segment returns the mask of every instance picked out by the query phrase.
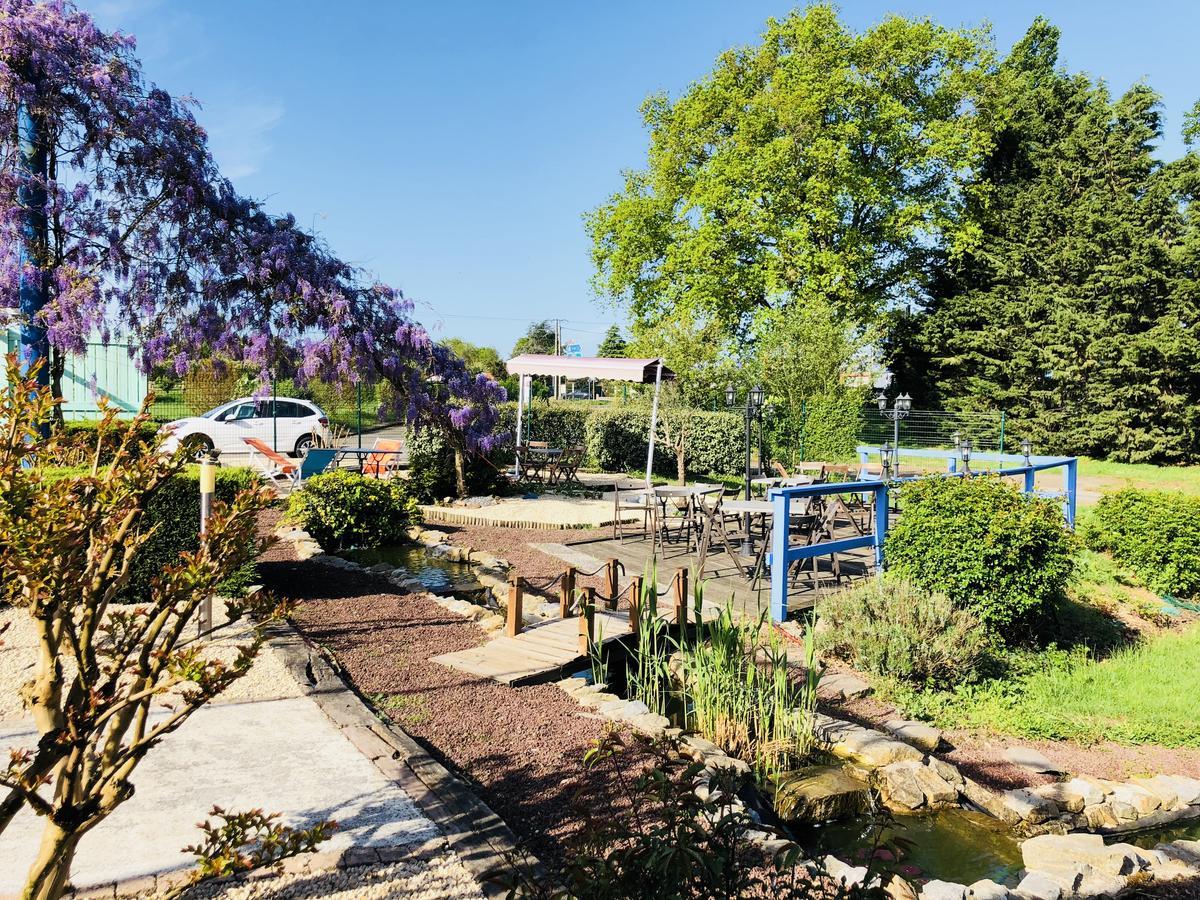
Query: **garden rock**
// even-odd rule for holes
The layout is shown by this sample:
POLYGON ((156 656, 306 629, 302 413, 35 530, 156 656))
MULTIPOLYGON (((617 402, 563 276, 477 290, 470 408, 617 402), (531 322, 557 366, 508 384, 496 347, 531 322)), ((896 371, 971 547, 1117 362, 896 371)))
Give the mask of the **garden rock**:
POLYGON ((940 776, 948 783, 961 790, 964 786, 964 777, 955 766, 935 757, 931 756, 928 761, 928 765, 940 776))
POLYGON ((682 739, 681 743, 683 747, 690 751, 694 758, 702 759, 712 756, 725 756, 724 751, 714 743, 702 737, 695 735, 685 735, 682 739))
POLYGON ((1033 789, 1034 793, 1040 797, 1050 800, 1063 809, 1072 812, 1082 812, 1085 806, 1085 796, 1083 792, 1073 787, 1068 783, 1059 782, 1040 786, 1033 789))
POLYGON ((1141 851, 1130 844, 1122 843, 1106 845, 1101 835, 1079 833, 1064 835, 1043 835, 1026 840, 1021 845, 1022 861, 1029 871, 1041 871, 1064 870, 1074 866, 1086 865, 1101 874, 1128 876, 1148 865, 1148 861, 1141 851))
POLYGON ((884 889, 885 894, 892 900, 917 900, 918 896, 917 891, 909 881, 895 874, 887 883, 884 889))
POLYGON ((933 752, 939 747, 942 741, 942 733, 937 729, 923 722, 904 720, 892 720, 884 723, 884 728, 897 738, 920 748, 928 752, 933 752))
POLYGON ((880 769, 877 774, 881 799, 886 807, 895 811, 914 811, 923 806, 926 800, 925 793, 916 775, 917 769, 924 768, 917 763, 910 761, 890 764, 880 769))
POLYGON ((830 747, 830 752, 842 759, 848 758, 859 762, 871 768, 880 768, 896 762, 907 761, 922 761, 924 754, 917 749, 901 741, 897 741, 871 729, 855 726, 842 733, 838 742, 830 747))
POLYGON ((967 892, 967 887, 960 884, 933 879, 926 883, 922 888, 920 895, 921 900, 965 900, 967 892))
POLYGON ((1089 829, 1099 831, 1114 829, 1120 824, 1110 804, 1104 802, 1094 805, 1086 806, 1083 813, 1089 829))
POLYGON ((1068 790, 1079 794, 1082 798, 1085 807, 1104 802, 1106 795, 1105 789, 1090 779, 1079 777, 1075 777, 1064 783, 1064 787, 1068 790))
POLYGON ((1145 789, 1133 784, 1120 784, 1112 791, 1112 802, 1126 803, 1135 810, 1137 817, 1142 817, 1150 814, 1161 805, 1161 800, 1157 795, 1145 789))
POLYGON ((1006 900, 1010 895, 1008 888, 989 879, 983 879, 973 883, 969 886, 967 895, 970 900, 1006 900))
POLYGON ((1064 892, 1058 883, 1042 873, 1036 872, 1029 872, 1020 882, 1015 891, 1018 896, 1030 900, 1059 900, 1064 892))
POLYGON ((842 767, 830 766, 789 776, 780 781, 775 794, 775 808, 782 818, 791 821, 818 823, 860 814, 868 807, 870 795, 868 785, 846 773, 842 767))
POLYGON ((830 877, 849 887, 861 886, 866 879, 868 871, 866 866, 852 867, 830 854, 823 859, 824 872, 830 877))
POLYGON ((1007 812, 1006 819, 1011 824, 1021 821, 1037 824, 1058 815, 1059 809, 1054 801, 1041 797, 1027 789, 1020 788, 1002 792, 1001 797, 1004 808, 1007 812))
POLYGON ((868 683, 861 679, 845 673, 830 673, 821 677, 818 684, 817 691, 818 698, 824 700, 843 700, 860 698, 870 694, 873 690, 868 683))
POLYGON ((750 767, 748 763, 743 760, 727 756, 723 755, 709 756, 705 758, 705 764, 706 768, 718 771, 731 771, 744 778, 750 774, 750 767))
POLYGON ((1168 843, 1160 843, 1155 847, 1155 851, 1167 859, 1188 866, 1195 873, 1200 873, 1200 841, 1181 840, 1168 843))

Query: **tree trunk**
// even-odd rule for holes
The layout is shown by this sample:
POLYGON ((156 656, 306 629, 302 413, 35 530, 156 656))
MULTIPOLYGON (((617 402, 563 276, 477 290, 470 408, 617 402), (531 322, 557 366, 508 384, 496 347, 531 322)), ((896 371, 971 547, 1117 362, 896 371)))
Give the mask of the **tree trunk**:
POLYGON ((465 468, 465 453, 460 447, 454 446, 454 456, 456 487, 457 493, 460 498, 467 497, 467 488, 465 468))
POLYGON ((676 451, 677 471, 680 486, 686 486, 686 473, 685 469, 686 463, 686 456, 684 447, 680 446, 676 451))
POLYGON ((68 881, 73 860, 81 835, 67 832, 47 819, 42 835, 42 839, 37 858, 31 868, 22 894, 23 900, 57 900, 62 896, 68 881))
MULTIPOLYGON (((62 385, 62 379, 65 369, 65 356, 61 351, 55 348, 51 348, 49 371, 49 377, 52 397, 58 400, 63 400, 62 385)), ((60 402, 53 407, 52 419, 55 429, 61 429, 65 423, 62 405, 60 402)))

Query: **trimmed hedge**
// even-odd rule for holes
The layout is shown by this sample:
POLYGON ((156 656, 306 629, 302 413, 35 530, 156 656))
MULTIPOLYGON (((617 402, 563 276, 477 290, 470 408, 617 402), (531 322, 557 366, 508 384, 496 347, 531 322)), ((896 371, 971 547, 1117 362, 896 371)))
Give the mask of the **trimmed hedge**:
MULTIPOLYGON (((199 526, 200 504, 198 467, 191 467, 163 484, 150 500, 144 519, 145 527, 157 526, 157 530, 140 550, 133 564, 125 598, 132 602, 143 602, 149 600, 151 580, 162 572, 166 566, 176 563, 181 552, 198 550, 199 546, 199 526)), ((215 499, 230 503, 239 492, 258 484, 259 476, 249 468, 218 468, 216 474, 215 499)), ((255 565, 250 561, 222 585, 222 592, 237 595, 255 581, 255 565)))
MULTIPOLYGON (((531 423, 529 432, 534 440, 544 440, 556 448, 582 444, 587 450, 587 465, 612 473, 644 470, 648 448, 649 412, 644 409, 623 405, 598 406, 574 402, 533 403, 526 413, 531 423)), ((691 414, 686 452, 686 468, 690 475, 726 475, 741 471, 744 464, 744 427, 741 417, 735 414, 695 410, 691 414)), ((655 456, 655 472, 667 478, 678 474, 674 452, 658 443, 655 456)), ((508 403, 501 407, 501 429, 516 435, 516 404, 508 403)), ((511 441, 505 452, 511 460, 511 441)))
POLYGON ((1190 598, 1200 593, 1200 499, 1173 492, 1130 489, 1104 495, 1081 527, 1081 535, 1092 550, 1110 552, 1115 560, 1133 570, 1149 588, 1161 594, 1190 598))
POLYGON ((1064 526, 1060 505, 1050 500, 1026 496, 1013 485, 992 476, 949 478, 931 477, 909 482, 900 489, 901 517, 888 533, 884 553, 888 569, 925 591, 945 593, 957 606, 974 610, 987 627, 997 632, 1038 612, 1044 605, 1062 596, 1073 572, 1076 540, 1064 526))
POLYGON ((420 520, 419 511, 405 481, 400 479, 379 479, 340 469, 314 476, 306 481, 302 488, 292 493, 288 500, 287 517, 301 526, 327 551, 353 548, 370 548, 401 543, 407 539, 406 530, 409 525, 420 520))

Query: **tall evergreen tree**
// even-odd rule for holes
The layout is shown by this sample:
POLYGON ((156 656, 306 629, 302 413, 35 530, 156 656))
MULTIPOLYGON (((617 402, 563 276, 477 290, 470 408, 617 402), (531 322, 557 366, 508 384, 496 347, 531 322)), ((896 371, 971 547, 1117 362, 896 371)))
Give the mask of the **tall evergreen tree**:
POLYGON ((627 350, 627 342, 623 336, 618 325, 611 325, 607 331, 597 351, 599 357, 616 358, 625 357, 627 350))
POLYGON ((949 408, 1005 408, 1014 428, 1046 449, 1130 460, 1180 460, 1196 452, 1192 407, 1198 386, 1187 359, 1194 359, 1196 296, 1180 289, 1175 271, 1184 226, 1175 189, 1179 176, 1162 168, 1152 154, 1161 133, 1158 95, 1140 83, 1114 101, 1104 85, 1058 67, 1058 30, 1040 18, 1000 67, 984 103, 997 128, 995 143, 969 196, 972 225, 958 255, 948 255, 937 273, 927 313, 917 331, 918 355, 929 359, 933 393, 949 408))

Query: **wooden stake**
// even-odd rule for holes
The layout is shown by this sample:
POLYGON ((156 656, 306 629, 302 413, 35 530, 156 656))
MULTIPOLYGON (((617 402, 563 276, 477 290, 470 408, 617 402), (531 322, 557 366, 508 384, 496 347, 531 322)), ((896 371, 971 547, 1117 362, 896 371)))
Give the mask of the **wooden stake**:
POLYGON ((619 560, 615 558, 610 558, 607 565, 607 584, 606 588, 607 600, 607 605, 610 610, 615 610, 617 607, 617 601, 619 574, 619 560))
POLYGON ((642 603, 643 575, 635 575, 632 579, 629 608, 629 619, 631 634, 636 638, 639 632, 641 615, 642 603))
POLYGON ((674 581, 674 596, 675 618, 676 623, 682 627, 686 627, 687 621, 688 599, 688 571, 686 567, 681 567, 677 569, 674 581))
POLYGON ((579 652, 582 657, 590 654, 594 636, 595 592, 595 588, 590 586, 584 589, 585 595, 581 607, 581 614, 579 618, 579 652))
POLYGON ((572 613, 572 605, 575 594, 575 588, 577 569, 569 565, 564 572, 560 584, 560 617, 564 619, 571 617, 572 613))
POLYGON ((521 578, 515 574, 510 576, 506 628, 506 635, 511 637, 520 634, 523 628, 522 606, 523 600, 523 592, 521 578))

